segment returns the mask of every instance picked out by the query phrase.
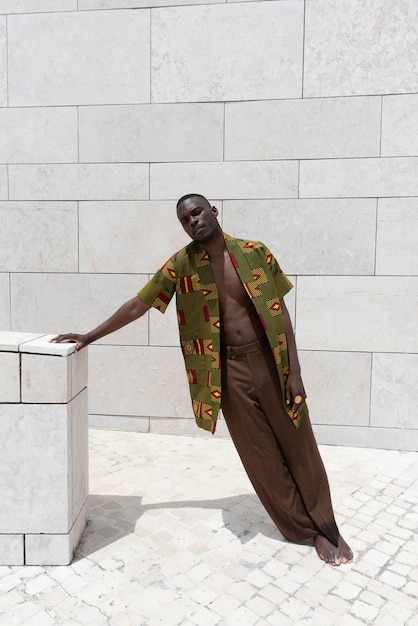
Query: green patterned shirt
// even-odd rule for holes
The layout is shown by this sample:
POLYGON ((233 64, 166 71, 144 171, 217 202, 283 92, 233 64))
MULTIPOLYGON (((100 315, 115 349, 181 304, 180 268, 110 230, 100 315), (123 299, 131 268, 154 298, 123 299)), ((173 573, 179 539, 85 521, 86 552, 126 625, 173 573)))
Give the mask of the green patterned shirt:
MULTIPOLYGON (((164 313, 175 292, 181 346, 186 368, 194 414, 198 426, 214 433, 221 403, 221 386, 220 329, 221 325, 218 293, 208 254, 199 243, 193 241, 172 256, 138 293, 138 297, 145 303, 164 313)), ((235 269, 258 314, 267 336, 277 368, 285 408, 296 429, 307 415, 307 408, 305 403, 299 415, 294 414, 289 406, 285 405, 285 386, 289 368, 287 346, 280 301, 293 286, 281 270, 277 261, 265 245, 260 242, 237 239, 224 234, 226 246, 235 269)))

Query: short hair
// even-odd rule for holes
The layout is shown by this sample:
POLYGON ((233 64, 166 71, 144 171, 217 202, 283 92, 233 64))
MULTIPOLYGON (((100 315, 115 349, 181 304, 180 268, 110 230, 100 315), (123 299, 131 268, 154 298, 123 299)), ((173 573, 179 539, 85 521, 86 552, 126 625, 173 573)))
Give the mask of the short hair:
POLYGON ((184 201, 190 198, 195 197, 199 197, 203 199, 209 204, 210 204, 207 198, 201 194, 197 193, 188 193, 190 194, 183 195, 178 201, 176 207, 178 210, 179 205, 184 201))

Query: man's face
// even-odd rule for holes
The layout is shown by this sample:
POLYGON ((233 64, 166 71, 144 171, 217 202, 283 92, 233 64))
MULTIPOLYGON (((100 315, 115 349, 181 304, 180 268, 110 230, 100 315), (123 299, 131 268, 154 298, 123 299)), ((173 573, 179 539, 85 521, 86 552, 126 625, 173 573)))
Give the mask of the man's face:
POLYGON ((195 241, 201 243, 205 243, 209 241, 219 232, 220 228, 219 224, 217 220, 218 211, 215 206, 211 206, 207 200, 199 196, 193 196, 183 201, 179 206, 177 210, 177 216, 186 233, 195 241))

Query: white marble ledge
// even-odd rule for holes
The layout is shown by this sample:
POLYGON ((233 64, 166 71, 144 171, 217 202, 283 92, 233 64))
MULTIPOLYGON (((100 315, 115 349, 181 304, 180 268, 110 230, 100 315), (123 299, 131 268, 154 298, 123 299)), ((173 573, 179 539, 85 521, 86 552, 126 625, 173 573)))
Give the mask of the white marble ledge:
POLYGON ((19 351, 23 353, 27 353, 47 355, 63 356, 67 356, 74 352, 76 344, 68 342, 62 343, 51 343, 50 340, 57 336, 52 334, 50 335, 45 335, 32 340, 20 345, 19 351))
POLYGON ((75 343, 50 343, 50 341, 56 335, 41 335, 41 334, 0 331, 0 351, 28 353, 37 354, 59 356, 67 356, 75 351, 75 343))
POLYGON ((42 337, 41 334, 28 333, 16 332, 4 331, 0 331, 0 351, 13 352, 19 352, 19 349, 22 344, 42 337))

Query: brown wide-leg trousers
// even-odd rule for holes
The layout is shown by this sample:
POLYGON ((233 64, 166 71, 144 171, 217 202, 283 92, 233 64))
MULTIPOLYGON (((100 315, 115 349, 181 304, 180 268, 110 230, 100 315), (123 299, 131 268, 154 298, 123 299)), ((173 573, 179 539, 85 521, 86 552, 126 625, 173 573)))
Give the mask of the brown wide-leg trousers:
POLYGON ((308 418, 296 430, 284 408, 278 374, 267 339, 263 339, 243 346, 225 346, 222 351, 222 411, 233 441, 252 484, 263 505, 284 537, 292 542, 300 542, 321 535, 337 546, 339 533, 334 517, 327 477, 308 418))

